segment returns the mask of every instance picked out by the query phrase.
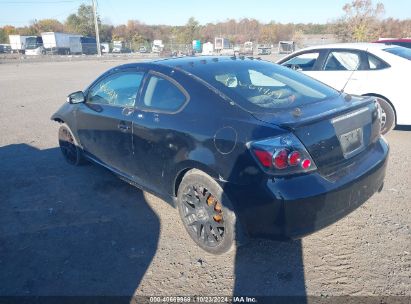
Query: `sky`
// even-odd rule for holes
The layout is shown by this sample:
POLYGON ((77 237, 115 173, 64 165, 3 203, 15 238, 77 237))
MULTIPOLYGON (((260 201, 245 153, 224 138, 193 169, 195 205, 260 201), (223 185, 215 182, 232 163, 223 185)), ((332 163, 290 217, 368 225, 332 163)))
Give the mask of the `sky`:
MULTIPOLYGON (((148 24, 184 25, 191 16, 201 23, 224 21, 228 19, 254 18, 265 23, 272 21, 284 23, 324 23, 334 20, 343 15, 342 6, 351 0, 260 0, 253 1, 231 0, 98 0, 98 12, 104 22, 115 25, 123 24, 130 20, 138 20, 148 24)), ((0 27, 9 24, 17 26, 29 25, 32 20, 37 19, 54 18, 63 22, 68 15, 76 12, 79 5, 83 3, 91 5, 91 0, 0 0, 0 27)), ((399 19, 411 18, 411 0, 380 0, 384 5, 386 11, 384 17, 391 17, 399 19)))

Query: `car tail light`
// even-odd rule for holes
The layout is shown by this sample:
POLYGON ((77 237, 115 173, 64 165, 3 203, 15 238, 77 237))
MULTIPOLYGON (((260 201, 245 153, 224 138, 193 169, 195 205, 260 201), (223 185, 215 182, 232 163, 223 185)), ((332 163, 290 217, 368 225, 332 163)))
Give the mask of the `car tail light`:
POLYGON ((264 171, 273 175, 285 175, 309 172, 318 169, 308 152, 298 138, 289 132, 288 134, 255 142, 248 143, 248 146, 252 153, 252 154, 264 171))

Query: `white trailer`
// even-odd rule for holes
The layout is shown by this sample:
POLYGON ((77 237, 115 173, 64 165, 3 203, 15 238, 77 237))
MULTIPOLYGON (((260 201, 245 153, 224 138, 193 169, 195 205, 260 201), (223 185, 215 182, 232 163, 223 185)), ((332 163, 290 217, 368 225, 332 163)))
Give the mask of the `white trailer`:
POLYGON ((220 37, 216 37, 215 40, 214 46, 215 50, 217 53, 221 53, 223 49, 224 50, 227 50, 232 49, 231 46, 230 40, 226 38, 220 37))
POLYGON ((70 53, 71 54, 82 54, 82 48, 81 37, 69 37, 70 53))
POLYGON ((82 35, 54 32, 45 32, 40 35, 42 35, 43 45, 46 53, 57 54, 70 54, 70 37, 82 37, 82 35))
POLYGON ((290 54, 294 52, 295 50, 295 42, 293 41, 279 41, 278 46, 278 53, 281 54, 290 54))
POLYGON ((30 37, 34 37, 36 36, 31 36, 13 35, 9 35, 9 40, 12 52, 20 53, 24 53, 26 48, 26 39, 30 37))

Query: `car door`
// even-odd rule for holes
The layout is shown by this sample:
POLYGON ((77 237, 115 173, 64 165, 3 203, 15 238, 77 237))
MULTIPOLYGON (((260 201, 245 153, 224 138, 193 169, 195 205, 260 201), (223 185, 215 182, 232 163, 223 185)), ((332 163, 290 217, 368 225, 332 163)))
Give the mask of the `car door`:
POLYGON ((284 59, 279 62, 282 65, 297 71, 299 71, 316 79, 321 70, 322 65, 324 57, 328 50, 309 50, 307 51, 299 52, 284 59))
POLYGON ((346 92, 354 94, 361 94, 362 88, 367 75, 366 58, 364 57, 365 53, 359 50, 343 49, 331 49, 326 56, 321 69, 314 77, 324 83, 338 90, 343 90, 346 92))
POLYGON ((85 103, 80 106, 76 113, 76 117, 79 140, 86 153, 98 161, 122 173, 129 175, 133 174, 130 165, 133 153, 132 136, 132 121, 135 114, 134 107, 137 96, 145 73, 143 70, 130 69, 115 72, 98 81, 88 90, 85 103))
POLYGON ((135 122, 133 124, 134 166, 139 166, 144 165, 144 173, 140 178, 140 184, 149 188, 155 187, 156 191, 164 194, 168 183, 163 181, 168 178, 167 173, 172 169, 173 162, 177 154, 183 151, 182 147, 186 145, 184 134, 176 131, 184 122, 181 109, 186 105, 189 100, 189 96, 185 89, 173 79, 168 76, 150 70, 147 76, 138 104, 135 122))

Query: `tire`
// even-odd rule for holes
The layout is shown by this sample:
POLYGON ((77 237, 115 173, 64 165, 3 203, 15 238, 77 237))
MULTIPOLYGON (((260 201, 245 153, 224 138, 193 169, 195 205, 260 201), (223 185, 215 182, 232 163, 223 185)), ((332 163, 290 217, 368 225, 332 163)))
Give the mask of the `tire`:
POLYGON ((381 134, 385 134, 389 132, 396 127, 396 116, 395 111, 391 104, 385 99, 380 97, 377 97, 377 101, 378 101, 381 107, 382 112, 381 123, 381 134))
POLYGON ((77 142, 71 130, 66 124, 62 124, 59 129, 58 133, 59 145, 64 158, 68 163, 72 165, 77 166, 84 164, 84 159, 82 155, 82 151, 77 142))
POLYGON ((177 205, 181 219, 185 228, 190 236, 196 244, 206 251, 213 254, 221 254, 228 251, 234 247, 236 233, 235 229, 236 225, 236 217, 230 200, 216 181, 202 171, 194 169, 187 172, 179 185, 177 199, 177 205))

